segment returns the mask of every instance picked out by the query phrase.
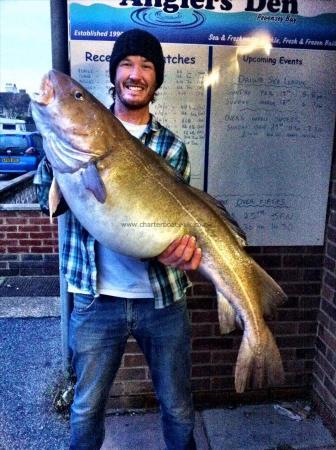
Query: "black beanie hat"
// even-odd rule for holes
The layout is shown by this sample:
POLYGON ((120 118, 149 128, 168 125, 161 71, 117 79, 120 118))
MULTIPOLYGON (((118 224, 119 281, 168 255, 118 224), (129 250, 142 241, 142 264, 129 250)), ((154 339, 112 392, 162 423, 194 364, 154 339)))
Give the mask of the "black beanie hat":
POLYGON ((117 66, 122 59, 131 55, 144 57, 153 63, 155 68, 156 73, 157 89, 162 85, 164 77, 164 67, 165 61, 164 59, 161 45, 157 38, 148 32, 138 29, 133 29, 123 33, 116 41, 114 45, 110 59, 110 64, 109 69, 111 82, 114 84, 117 66))

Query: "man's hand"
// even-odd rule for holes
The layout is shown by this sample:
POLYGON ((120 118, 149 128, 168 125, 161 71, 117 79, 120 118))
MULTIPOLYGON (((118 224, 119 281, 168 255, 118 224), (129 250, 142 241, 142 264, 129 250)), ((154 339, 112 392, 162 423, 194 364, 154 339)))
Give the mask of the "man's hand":
POLYGON ((174 240, 167 248, 167 249, 158 256, 158 260, 165 265, 170 266, 177 268, 181 270, 195 270, 199 267, 201 260, 201 249, 196 246, 196 238, 186 235, 181 238, 174 240))

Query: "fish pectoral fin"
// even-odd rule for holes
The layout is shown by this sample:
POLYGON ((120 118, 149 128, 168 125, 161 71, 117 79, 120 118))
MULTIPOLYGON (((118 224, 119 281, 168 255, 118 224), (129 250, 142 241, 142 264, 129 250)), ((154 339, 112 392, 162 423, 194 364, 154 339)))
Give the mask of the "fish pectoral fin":
POLYGON ((48 199, 49 205, 49 216, 50 222, 51 224, 53 220, 53 216, 56 211, 59 204, 61 200, 61 195, 59 187, 55 178, 53 178, 51 186, 50 186, 48 199))
POLYGON ((240 319, 237 315, 236 312, 224 295, 221 292, 217 291, 218 316, 219 319, 220 331, 221 334, 227 334, 236 329, 236 325, 237 326, 242 329, 243 327, 242 323, 240 319))
POLYGON ((92 192, 93 194, 100 203, 104 203, 106 199, 106 188, 94 162, 90 162, 85 168, 81 169, 81 175, 83 183, 86 189, 92 192))

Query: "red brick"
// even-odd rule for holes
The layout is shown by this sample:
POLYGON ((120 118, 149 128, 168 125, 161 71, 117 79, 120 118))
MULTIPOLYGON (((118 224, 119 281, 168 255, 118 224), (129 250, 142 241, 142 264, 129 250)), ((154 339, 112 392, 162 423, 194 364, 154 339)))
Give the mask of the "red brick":
MULTIPOLYGON (((55 231, 55 227, 54 226, 49 224, 50 225, 40 225, 40 231, 43 232, 53 232, 55 231)), ((56 230, 57 232, 57 229, 56 230)))
POLYGON ((192 363, 196 365, 199 364, 211 363, 210 362, 211 358, 209 357, 211 356, 210 352, 206 351, 207 352, 192 352, 192 363))
POLYGON ((327 271, 325 271, 323 281, 323 283, 333 289, 334 293, 335 292, 336 286, 336 279, 335 275, 327 271))
POLYGON ((18 231, 31 232, 39 232, 40 230, 40 226, 38 225, 23 225, 18 227, 18 231))
POLYGON ((49 219, 46 217, 32 217, 34 218, 30 218, 29 221, 30 224, 36 224, 45 225, 49 224, 49 219))
POLYGON ((289 256, 284 256, 284 261, 283 259, 284 266, 289 267, 314 267, 319 268, 321 267, 323 258, 322 255, 291 255, 289 256))
POLYGON ((22 225, 28 223, 28 219, 24 218, 7 218, 6 221, 7 224, 12 225, 12 224, 17 225, 22 225))
POLYGON ((333 289, 325 284, 322 285, 321 293, 321 297, 325 299, 325 300, 332 301, 334 297, 335 293, 333 289))
POLYGON ((307 334, 307 333, 316 335, 317 324, 316 321, 312 321, 314 322, 303 322, 298 324, 299 328, 298 332, 300 333, 298 334, 307 334))
POLYGON ((212 376, 230 376, 233 374, 234 370, 234 365, 212 365, 210 368, 211 377, 212 376))
POLYGON ((302 277, 302 269, 289 269, 280 268, 276 269, 268 269, 267 271, 272 278, 273 278, 278 282, 282 281, 284 282, 288 281, 286 282, 300 281, 302 277))
POLYGON ((329 225, 331 225, 335 227, 336 227, 336 211, 330 211, 329 220, 329 225))
POLYGON ((309 283, 305 282, 307 283, 284 284, 282 286, 287 295, 305 295, 310 294, 315 295, 320 293, 320 283, 309 283))
POLYGON ((16 239, 3 239, 1 240, 0 241, 0 246, 17 246, 18 244, 18 240, 16 239))
POLYGON ((332 397, 335 398, 336 398, 336 383, 330 380, 330 378, 326 375, 324 380, 324 384, 329 392, 330 392, 332 397))
POLYGON ((128 394, 137 394, 153 392, 153 386, 151 380, 145 380, 139 381, 133 380, 129 382, 124 381, 125 388, 125 392, 128 394))
POLYGON ((127 353, 124 357, 124 366, 127 367, 141 367, 146 365, 146 361, 144 356, 139 354, 140 355, 127 355, 127 353))
POLYGON ((194 324, 192 328, 192 335, 193 337, 206 336, 212 336, 213 326, 209 324, 194 324))
POLYGON ((38 240, 28 239, 21 239, 23 240, 19 240, 19 244, 25 246, 23 245, 34 246, 41 246, 42 242, 38 240))
POLYGON ((11 217, 16 217, 18 216, 18 212, 12 211, 1 211, 1 216, 6 218, 10 217, 13 218, 11 217))
POLYGON ((329 257, 335 259, 336 257, 336 246, 331 244, 329 241, 327 244, 327 248, 326 253, 329 257))
POLYGON ((218 364, 219 363, 235 363, 237 358, 237 351, 232 351, 228 350, 226 351, 215 351, 211 352, 211 359, 212 363, 218 364))
POLYGON ((208 282, 208 281, 200 272, 196 271, 188 271, 188 276, 193 283, 196 282, 208 282))
POLYGON ((58 245, 58 241, 54 239, 51 239, 47 240, 43 240, 43 245, 48 246, 56 246, 58 245))
POLYGON ((330 258, 326 255, 325 254, 324 263, 324 269, 331 270, 329 271, 334 272, 336 266, 336 262, 335 259, 330 258))
POLYGON ((51 233, 43 232, 31 232, 30 235, 31 238, 34 239, 50 239, 52 235, 51 233))
POLYGON ((283 362, 284 368, 286 372, 291 372, 304 371, 305 365, 305 364, 304 360, 286 360, 284 361, 283 362))
POLYGON ((43 246, 39 247, 30 247, 30 252, 33 253, 53 253, 53 248, 51 247, 46 247, 43 246))
POLYGON ((192 377, 195 378, 202 377, 206 377, 210 376, 211 372, 210 371, 210 366, 208 365, 204 365, 200 366, 193 366, 192 369, 192 377))
POLYGON ((208 350, 217 349, 215 350, 222 349, 231 349, 233 345, 233 341, 232 338, 195 338, 192 342, 192 346, 194 350, 208 350))
POLYGON ((138 345, 134 339, 135 338, 130 338, 127 342, 126 346, 126 350, 125 354, 142 354, 141 350, 138 345))
POLYGON ((320 309, 318 316, 318 323, 322 324, 328 327, 329 327, 330 321, 330 319, 328 315, 326 314, 321 310, 320 309))
MULTIPOLYGON (((331 380, 334 376, 336 371, 336 368, 332 366, 322 353, 318 352, 315 359, 315 365, 317 362, 319 370, 323 373, 327 373, 331 380)), ((319 378, 323 381, 324 377, 320 375, 319 378)))
POLYGON ((193 296, 216 296, 216 291, 212 283, 204 283, 200 284, 196 283, 198 284, 193 284, 192 290, 193 294, 193 296))
POLYGON ((234 388, 234 376, 228 376, 224 377, 217 377, 212 379, 211 382, 211 389, 216 390, 228 389, 233 390, 234 388))
POLYGON ((324 341, 328 346, 331 350, 331 351, 336 353, 336 336, 332 335, 327 329, 324 329, 324 333, 323 338, 324 341))
POLYGON ((194 323, 213 323, 218 322, 218 315, 217 311, 206 311, 200 312, 196 311, 192 311, 192 315, 191 315, 193 324, 194 323))
POLYGON ((298 332, 298 323, 296 322, 278 322, 274 321, 274 322, 269 323, 269 327, 274 334, 277 335, 286 335, 290 334, 290 335, 299 333, 298 332))
POLYGON ((112 387, 110 391, 110 397, 123 395, 124 394, 127 392, 125 388, 125 383, 123 382, 119 382, 115 381, 112 386, 112 387))
POLYGON ((192 298, 188 298, 188 308, 194 310, 212 310, 214 309, 216 304, 216 300, 214 298, 194 297, 190 297, 192 298))
POLYGON ((327 229, 327 234, 326 236, 329 241, 335 244, 336 242, 336 229, 329 225, 327 229))
POLYGON ((28 253, 29 251, 29 247, 25 247, 21 246, 17 247, 12 246, 7 248, 8 253, 28 253))
POLYGON ((299 302, 298 307, 301 308, 306 308, 319 309, 320 303, 320 295, 316 296, 301 296, 299 302))
POLYGON ((18 233, 8 232, 7 234, 7 238, 10 239, 22 239, 27 238, 30 236, 26 233, 18 233))
POLYGON ((121 380, 146 380, 147 376, 147 373, 145 368, 120 368, 118 371, 116 379, 121 380))
POLYGON ((45 215, 40 211, 28 211, 26 212, 21 212, 21 215, 29 217, 40 217, 45 215))
POLYGON ((254 259, 263 267, 270 268, 281 267, 281 256, 279 255, 255 255, 254 259))
POLYGON ((277 338, 278 346, 299 348, 310 347, 314 344, 315 340, 315 336, 299 335, 297 336, 281 336, 277 338))
POLYGON ((207 376, 206 378, 195 378, 197 379, 192 378, 191 383, 193 392, 194 391, 209 391, 210 389, 210 380, 207 376))
POLYGON ((4 232, 16 232, 18 229, 18 227, 14 225, 4 225, 0 227, 0 230, 4 232))

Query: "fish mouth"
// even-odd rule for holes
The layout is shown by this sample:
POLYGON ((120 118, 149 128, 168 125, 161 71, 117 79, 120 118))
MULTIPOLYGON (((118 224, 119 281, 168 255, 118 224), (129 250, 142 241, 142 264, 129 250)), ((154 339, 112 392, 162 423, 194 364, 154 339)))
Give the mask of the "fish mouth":
POLYGON ((41 105, 46 106, 52 103, 55 98, 55 90, 53 86, 53 84, 50 78, 50 76, 51 70, 50 72, 44 75, 41 81, 40 89, 39 92, 33 94, 32 96, 32 100, 37 103, 41 105))

